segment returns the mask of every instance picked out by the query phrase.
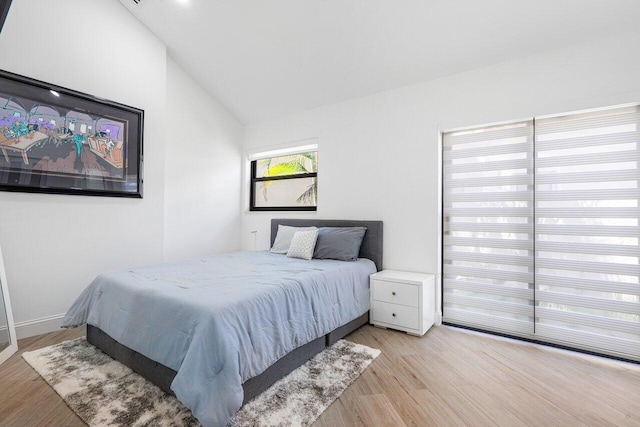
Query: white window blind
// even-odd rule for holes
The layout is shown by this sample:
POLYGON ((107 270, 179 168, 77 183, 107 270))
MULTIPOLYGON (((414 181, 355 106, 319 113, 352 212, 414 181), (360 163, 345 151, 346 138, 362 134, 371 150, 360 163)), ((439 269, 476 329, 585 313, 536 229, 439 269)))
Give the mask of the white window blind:
POLYGON ((640 361, 640 107, 633 106, 546 118, 499 127, 495 126, 443 134, 443 247, 443 318, 445 322, 534 339, 640 361))
POLYGON ((639 246, 640 192, 638 184, 640 180, 640 107, 629 107, 536 120, 535 166, 536 198, 536 322, 535 332, 540 339, 632 359, 640 360, 640 250, 639 246))
POLYGON ((457 132, 443 134, 444 187, 443 194, 444 220, 443 286, 444 322, 527 336, 533 333, 533 175, 533 122, 522 122, 503 126, 480 128, 457 132))

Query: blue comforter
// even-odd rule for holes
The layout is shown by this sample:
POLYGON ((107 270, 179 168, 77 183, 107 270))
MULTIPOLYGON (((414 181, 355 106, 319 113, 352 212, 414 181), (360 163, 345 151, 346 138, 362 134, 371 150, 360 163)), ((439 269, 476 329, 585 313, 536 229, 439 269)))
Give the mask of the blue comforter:
POLYGON ((301 260, 267 252, 236 252, 216 256, 99 275, 79 297, 69 310, 63 322, 65 327, 87 323, 98 327, 122 344, 176 371, 177 375, 171 386, 179 400, 206 426, 224 426, 241 406, 243 399, 242 382, 259 374, 285 354, 364 314, 369 308, 369 274, 376 272, 374 263, 366 259, 350 262, 327 260, 301 260))

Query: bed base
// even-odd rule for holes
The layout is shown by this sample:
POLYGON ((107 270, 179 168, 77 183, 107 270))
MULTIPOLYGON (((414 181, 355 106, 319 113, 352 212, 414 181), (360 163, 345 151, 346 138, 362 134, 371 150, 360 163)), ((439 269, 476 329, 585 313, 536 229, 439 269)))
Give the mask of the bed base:
MULTIPOLYGON (((259 375, 246 381, 243 385, 244 395, 243 404, 248 402, 269 388, 273 384, 340 339, 367 323, 369 319, 369 311, 363 315, 319 338, 294 350, 281 358, 259 375)), ((154 361, 131 349, 121 344, 97 327, 87 324, 87 341, 114 359, 122 363, 153 383, 169 394, 174 395, 170 386, 177 373, 164 365, 154 361)))

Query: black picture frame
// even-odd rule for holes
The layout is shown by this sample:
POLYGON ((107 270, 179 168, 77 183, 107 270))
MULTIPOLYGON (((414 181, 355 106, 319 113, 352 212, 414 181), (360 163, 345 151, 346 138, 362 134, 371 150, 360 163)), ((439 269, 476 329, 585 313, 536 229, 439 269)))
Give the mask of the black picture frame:
POLYGON ((139 198, 143 198, 143 145, 144 111, 139 109, 6 71, 0 69, 0 191, 139 198))
POLYGON ((0 0, 0 31, 1 33, 4 24, 8 15, 9 10, 12 2, 12 0, 0 0))

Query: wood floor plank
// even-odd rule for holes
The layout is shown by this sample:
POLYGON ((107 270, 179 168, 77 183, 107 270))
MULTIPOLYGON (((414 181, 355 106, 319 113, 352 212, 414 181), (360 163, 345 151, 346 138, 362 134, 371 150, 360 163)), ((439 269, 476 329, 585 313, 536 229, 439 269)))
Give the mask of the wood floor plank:
POLYGON ((68 427, 85 426, 84 422, 71 410, 59 396, 21 357, 23 352, 35 350, 69 340, 85 336, 87 331, 83 328, 69 329, 25 339, 18 341, 19 351, 3 364, 0 368, 0 426, 13 427, 50 426, 63 426, 68 427))
POLYGON ((365 426, 396 427, 405 427, 406 425, 400 416, 396 411, 386 394, 378 394, 380 395, 361 396, 356 399, 356 404, 355 409, 362 420, 365 426))
MULTIPOLYGON (((347 339, 382 350, 381 354, 361 376, 322 414, 314 425, 319 427, 436 426, 472 425, 476 426, 583 425, 593 426, 604 425, 640 426, 640 366, 580 355, 521 342, 506 340, 447 327, 433 327, 424 337, 415 337, 399 332, 366 326, 351 334, 347 339)), ((84 426, 82 422, 55 392, 21 357, 21 353, 83 336, 85 332, 83 328, 61 331, 19 341, 20 351, 0 367, 0 426, 30 427, 35 426, 84 426)))

